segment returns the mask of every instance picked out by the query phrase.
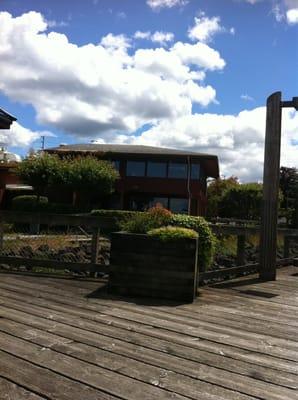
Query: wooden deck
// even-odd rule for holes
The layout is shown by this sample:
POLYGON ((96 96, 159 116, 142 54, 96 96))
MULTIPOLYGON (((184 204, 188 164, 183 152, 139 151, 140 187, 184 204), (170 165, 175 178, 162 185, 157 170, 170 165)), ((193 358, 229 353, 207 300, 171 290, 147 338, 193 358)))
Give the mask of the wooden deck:
POLYGON ((106 295, 99 282, 56 278, 0 274, 0 399, 110 400, 118 399, 137 400, 182 399, 235 400, 262 399, 271 400, 298 400, 298 268, 288 267, 279 270, 277 282, 260 283, 250 277, 200 290, 200 296, 194 304, 181 305, 151 303, 144 301, 114 299, 106 295))

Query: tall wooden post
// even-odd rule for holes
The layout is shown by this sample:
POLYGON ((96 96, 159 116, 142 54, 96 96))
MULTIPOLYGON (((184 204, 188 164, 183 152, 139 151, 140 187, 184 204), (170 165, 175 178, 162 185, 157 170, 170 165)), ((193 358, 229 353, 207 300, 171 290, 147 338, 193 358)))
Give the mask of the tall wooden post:
POLYGON ((264 171, 263 176, 263 194, 261 230, 260 245, 260 279, 267 281, 276 279, 276 263, 277 241, 278 198, 279 186, 280 162, 281 125, 282 104, 281 103, 281 92, 277 92, 269 96, 267 100, 266 134, 265 141, 264 171))

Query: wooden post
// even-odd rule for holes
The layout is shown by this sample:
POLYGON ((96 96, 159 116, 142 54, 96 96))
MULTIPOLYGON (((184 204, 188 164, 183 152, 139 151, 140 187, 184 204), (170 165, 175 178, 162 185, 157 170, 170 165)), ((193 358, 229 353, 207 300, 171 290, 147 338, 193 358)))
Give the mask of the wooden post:
POLYGON ((283 257, 285 258, 289 258, 290 254, 290 237, 288 236, 284 236, 284 240, 283 257))
POLYGON ((0 221, 0 254, 1 254, 3 250, 4 240, 4 222, 1 218, 0 221))
POLYGON ((100 228, 95 228, 92 236, 91 253, 91 263, 92 263, 96 264, 98 261, 98 256, 100 247, 99 243, 100 235, 100 228))
POLYGON ((245 264, 245 239, 246 239, 245 235, 238 235, 237 238, 237 258, 236 263, 237 261, 237 266, 240 266, 245 264))
MULTIPOLYGON (((93 232, 92 238, 91 249, 91 263, 95 264, 98 262, 98 258, 100 247, 99 241, 100 239, 100 228, 98 227, 96 227, 93 232)), ((95 276, 95 272, 90 274, 92 275, 90 276, 95 276)))
POLYGON ((276 262, 277 240, 278 197, 279 187, 280 161, 281 125, 281 92, 277 92, 268 97, 267 102, 266 132, 265 143, 264 167, 263 180, 263 193, 261 230, 260 245, 260 279, 267 281, 276 279, 276 262))

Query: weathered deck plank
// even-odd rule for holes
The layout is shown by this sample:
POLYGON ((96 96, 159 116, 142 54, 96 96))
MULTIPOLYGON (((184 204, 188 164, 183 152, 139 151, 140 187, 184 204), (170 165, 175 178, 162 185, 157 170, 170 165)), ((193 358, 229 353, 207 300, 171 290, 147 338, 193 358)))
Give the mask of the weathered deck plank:
POLYGON ((227 284, 203 288, 195 303, 186 305, 163 301, 159 304, 144 300, 112 298, 97 289, 102 283, 92 280, 87 281, 7 274, 0 274, 0 400, 4 387, 10 398, 17 399, 109 399, 208 399, 246 400, 250 399, 279 400, 298 399, 298 340, 297 336, 298 316, 298 287, 297 268, 291 267, 279 270, 280 281, 259 283, 248 278, 235 280, 227 284))

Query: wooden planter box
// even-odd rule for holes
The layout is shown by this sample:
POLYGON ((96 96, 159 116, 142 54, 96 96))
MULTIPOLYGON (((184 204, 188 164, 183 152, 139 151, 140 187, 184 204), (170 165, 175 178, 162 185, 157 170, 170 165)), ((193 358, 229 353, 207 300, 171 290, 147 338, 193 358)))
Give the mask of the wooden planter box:
POLYGON ((197 268, 197 251, 198 246, 197 239, 185 239, 177 241, 163 242, 157 239, 144 234, 133 234, 121 232, 112 233, 111 248, 111 259, 109 285, 109 292, 114 294, 121 295, 161 298, 187 302, 191 302, 195 299, 196 290, 197 268))

